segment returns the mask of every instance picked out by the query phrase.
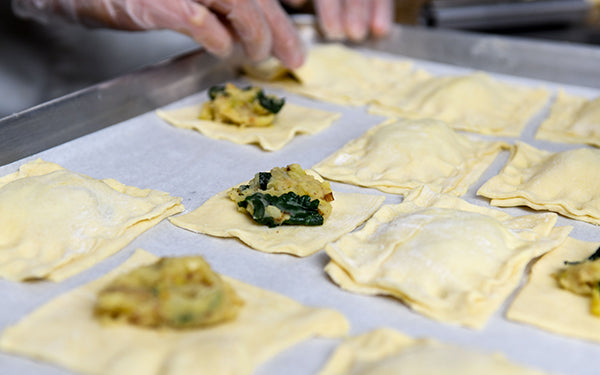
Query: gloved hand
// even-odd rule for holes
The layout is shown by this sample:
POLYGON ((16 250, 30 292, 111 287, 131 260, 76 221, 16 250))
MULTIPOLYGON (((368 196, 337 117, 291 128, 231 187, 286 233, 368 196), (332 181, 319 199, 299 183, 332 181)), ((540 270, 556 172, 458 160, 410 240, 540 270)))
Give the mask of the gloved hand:
MULTIPOLYGON (((383 36, 389 32, 393 23, 394 11, 394 0, 314 0, 314 3, 319 22, 319 25, 325 37, 332 40, 339 40, 348 38, 354 41, 362 41, 370 35, 377 37, 383 36)), ((287 4, 291 6, 299 6, 305 3, 307 0, 282 0, 287 4)))
POLYGON ((13 9, 16 14, 43 22, 58 17, 89 26, 105 26, 125 30, 171 29, 189 35, 201 44, 209 52, 222 57, 228 56, 232 50, 234 41, 239 40, 250 59, 257 61, 267 58, 271 54, 278 58, 289 68, 297 68, 303 63, 304 53, 301 41, 289 18, 276 0, 81 0, 13 0, 13 9))

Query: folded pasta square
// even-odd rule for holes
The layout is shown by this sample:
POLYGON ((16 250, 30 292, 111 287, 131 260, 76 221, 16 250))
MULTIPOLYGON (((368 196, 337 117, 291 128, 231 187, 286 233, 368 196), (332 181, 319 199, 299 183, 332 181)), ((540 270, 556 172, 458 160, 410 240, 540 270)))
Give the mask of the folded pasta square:
POLYGON ((248 73, 253 77, 271 80, 263 83, 267 83, 271 86, 321 100, 338 104, 363 105, 372 101, 373 97, 390 86, 392 82, 405 81, 412 76, 412 62, 387 60, 381 58, 368 56, 358 51, 339 44, 318 44, 309 49, 305 63, 299 68, 291 72, 286 71, 281 64, 271 60, 256 66, 247 67, 248 73))
POLYGON ((125 263, 108 275, 56 298, 5 330, 0 338, 0 348, 4 351, 55 363, 77 372, 102 375, 128 375, 132 374, 165 375, 209 374, 214 375, 251 375, 257 366, 287 348, 312 336, 336 337, 344 335, 349 328, 346 319, 338 312, 326 309, 306 307, 286 297, 222 276, 244 302, 237 317, 233 320, 207 327, 194 329, 144 328, 123 323, 103 324, 94 317, 93 310, 97 293, 116 276, 139 266, 150 264, 157 260, 156 256, 139 249, 125 263))
POLYGON ((325 178, 362 186, 375 188, 388 193, 402 194, 421 185, 427 185, 434 190, 459 196, 464 194, 468 189, 492 163, 502 149, 511 148, 506 142, 482 140, 469 135, 459 134, 441 121, 427 119, 423 120, 399 120, 387 121, 370 129, 362 136, 349 142, 339 150, 314 166, 315 170, 325 178))
POLYGON ((358 231, 346 235, 325 248, 332 261, 325 268, 330 277, 344 289, 360 293, 390 295, 401 300, 416 311, 440 321, 459 324, 480 329, 518 284, 528 261, 562 244, 572 227, 553 228, 558 215, 551 213, 513 217, 499 210, 474 205, 455 197, 435 193, 425 186, 410 193, 401 204, 384 206, 358 231))
POLYGON ((136 237, 169 216, 182 211, 181 199, 159 191, 126 186, 113 179, 98 180, 67 170, 57 164, 37 159, 21 166, 19 171, 0 178, 0 277, 18 281, 43 278, 58 281, 77 273, 123 248, 136 237))
POLYGON ((542 123, 535 136, 538 139, 547 140, 557 142, 584 143, 600 147, 600 98, 589 100, 585 98, 567 94, 563 91, 559 91, 556 100, 551 109, 549 117, 542 123))
POLYGON ((332 208, 331 215, 319 226, 286 225, 271 228, 257 223, 248 215, 239 211, 236 204, 228 196, 229 189, 219 193, 212 197, 195 210, 189 213, 171 218, 170 221, 181 228, 218 237, 236 237, 249 246, 257 250, 270 253, 285 253, 300 256, 308 256, 320 250, 328 243, 334 241, 344 234, 351 231, 360 225, 371 216, 384 201, 384 196, 350 193, 334 192, 335 200, 331 202, 332 208))
POLYGON ((491 199, 491 205, 505 207, 524 205, 537 210, 549 210, 574 219, 600 225, 600 149, 582 148, 555 153, 537 149, 525 143, 517 143, 517 151, 499 174, 488 181, 480 188, 477 194, 491 199))
POLYGON ((569 237, 560 247, 546 254, 534 264, 527 283, 518 294, 508 310, 506 315, 508 319, 526 323, 556 333, 600 342, 600 318, 591 314, 590 304, 591 298, 560 288, 555 276, 559 271, 565 267, 565 262, 579 261, 587 258, 597 250, 600 243, 583 241, 569 237))
POLYGON ((203 105, 192 106, 171 110, 157 110, 157 115, 172 125, 177 127, 196 130, 210 138, 227 140, 239 144, 249 144, 256 143, 265 150, 270 151, 280 150, 298 134, 315 134, 331 126, 335 120, 340 117, 340 113, 336 113, 295 105, 291 103, 286 103, 276 117, 272 125, 261 127, 248 126, 244 127, 208 120, 203 120, 199 118, 203 105))
POLYGON ((355 375, 394 374, 479 375, 483 374, 492 375, 543 375, 542 372, 512 363, 498 353, 488 354, 444 343, 431 339, 415 339, 389 328, 381 328, 358 336, 352 337, 340 344, 328 362, 318 375, 342 375, 351 374, 355 375))
POLYGON ((402 82, 375 98, 374 105, 368 110, 372 113, 409 118, 435 118, 446 122, 455 129, 490 135, 507 136, 519 136, 529 121, 548 102, 549 92, 541 88, 531 89, 501 82, 482 72, 460 76, 444 76, 438 77, 422 74, 407 85, 402 82))

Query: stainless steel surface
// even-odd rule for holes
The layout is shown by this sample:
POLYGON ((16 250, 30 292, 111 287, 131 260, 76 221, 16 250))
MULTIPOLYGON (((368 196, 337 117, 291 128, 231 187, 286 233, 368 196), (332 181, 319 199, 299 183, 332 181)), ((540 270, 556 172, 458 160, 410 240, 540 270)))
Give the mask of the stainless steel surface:
MULTIPOLYGON (((220 61, 200 51, 73 93, 0 120, 0 165, 17 160, 170 103, 216 83, 235 77, 240 56, 227 61, 220 61)), ((454 31, 443 31, 415 27, 397 26, 389 37, 378 41, 367 43, 367 47, 409 57, 451 64, 459 66, 588 87, 600 88, 600 48, 566 43, 543 42, 454 31)), ((316 36, 312 18, 298 18, 303 37, 314 40, 316 36)))
POLYGON ((525 26, 530 27, 537 25, 560 23, 578 23, 584 21, 585 17, 592 7, 591 3, 584 0, 544 0, 522 1, 489 1, 433 0, 427 7, 427 22, 438 27, 451 28, 466 28, 489 29, 525 26))
POLYGON ((0 165, 8 163, 66 142, 159 107, 196 92, 207 86, 235 77, 233 61, 221 62, 201 50, 164 63, 70 94, 0 120, 0 165))

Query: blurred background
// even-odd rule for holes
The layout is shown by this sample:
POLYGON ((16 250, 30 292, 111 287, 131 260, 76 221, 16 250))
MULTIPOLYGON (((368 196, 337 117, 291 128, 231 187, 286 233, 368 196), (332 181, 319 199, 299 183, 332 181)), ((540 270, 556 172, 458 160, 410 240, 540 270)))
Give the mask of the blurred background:
MULTIPOLYGON (((196 43, 187 37, 171 31, 129 32, 100 29, 87 29, 78 25, 61 24, 45 25, 17 18, 12 12, 9 0, 2 0, 0 7, 0 118, 7 116, 49 100, 197 48, 196 43)), ((439 29, 457 29, 545 40, 600 45, 600 0, 401 0, 397 0, 397 22, 439 29)), ((311 12, 310 6, 289 12, 311 12)))

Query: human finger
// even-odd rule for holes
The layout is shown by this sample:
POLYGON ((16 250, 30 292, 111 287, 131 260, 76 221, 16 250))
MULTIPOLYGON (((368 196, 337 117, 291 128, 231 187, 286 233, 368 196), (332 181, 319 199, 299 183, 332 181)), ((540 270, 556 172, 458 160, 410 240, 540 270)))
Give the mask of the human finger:
POLYGON ((343 24, 346 35, 353 41, 362 41, 368 36, 371 17, 370 0, 344 0, 343 8, 343 24))
POLYGON ((277 57, 286 67, 293 69, 300 67, 304 61, 305 52, 304 47, 296 29, 288 16, 280 5, 277 0, 256 0, 262 10, 273 37, 272 52, 273 56, 277 57))
POLYGON ((326 38, 332 40, 340 40, 345 39, 346 36, 342 19, 343 5, 342 0, 315 0, 316 11, 320 29, 326 38))
POLYGON ((272 47, 272 35, 268 24, 261 10, 256 1, 252 0, 194 0, 197 2, 220 14, 231 26, 235 34, 242 45, 246 54, 251 60, 256 61, 262 60, 266 58, 270 55, 272 47))
POLYGON ((371 17, 370 24, 370 30, 372 35, 376 37, 380 37, 385 35, 390 32, 391 28, 393 24, 393 18, 395 10, 395 5, 394 0, 373 0, 371 17))

